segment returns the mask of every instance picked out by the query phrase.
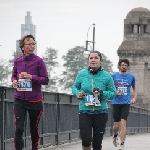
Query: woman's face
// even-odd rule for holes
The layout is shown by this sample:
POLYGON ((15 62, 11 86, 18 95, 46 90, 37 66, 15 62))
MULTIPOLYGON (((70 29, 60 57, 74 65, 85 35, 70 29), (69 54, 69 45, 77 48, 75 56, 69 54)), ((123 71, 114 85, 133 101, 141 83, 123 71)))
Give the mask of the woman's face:
POLYGON ((99 55, 96 53, 91 53, 89 57, 89 65, 92 69, 96 69, 95 70, 99 68, 101 65, 102 60, 101 60, 99 55))
POLYGON ((22 49, 23 51, 24 49, 24 54, 26 55, 33 54, 34 53, 35 45, 36 44, 34 40, 31 38, 27 39, 24 40, 24 45, 22 49))

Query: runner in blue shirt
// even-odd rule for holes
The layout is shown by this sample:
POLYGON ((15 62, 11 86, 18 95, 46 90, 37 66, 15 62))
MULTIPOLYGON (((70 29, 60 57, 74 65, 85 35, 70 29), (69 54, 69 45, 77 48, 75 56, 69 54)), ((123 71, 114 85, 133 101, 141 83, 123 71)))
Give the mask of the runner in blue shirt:
POLYGON ((118 135, 119 133, 121 142, 119 150, 124 150, 124 144, 126 136, 126 127, 127 119, 129 112, 131 102, 132 104, 136 103, 137 96, 137 92, 136 88, 135 79, 134 75, 128 72, 127 71, 127 70, 129 66, 129 60, 127 59, 120 59, 118 64, 119 68, 119 72, 117 72, 112 75, 116 89, 116 97, 112 99, 111 103, 113 106, 113 116, 114 120, 113 133, 114 131, 113 142, 113 143, 116 148, 119 144, 118 139, 118 135), (131 86, 133 90, 133 99, 131 96, 131 86))

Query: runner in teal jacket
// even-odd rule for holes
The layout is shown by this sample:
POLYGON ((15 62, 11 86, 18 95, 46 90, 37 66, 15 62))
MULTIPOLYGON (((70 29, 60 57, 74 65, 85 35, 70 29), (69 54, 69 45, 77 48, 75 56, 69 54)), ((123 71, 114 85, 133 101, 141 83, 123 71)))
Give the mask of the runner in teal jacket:
POLYGON ((85 69, 82 69, 78 74, 72 88, 72 92, 77 98, 80 101, 79 106, 79 124, 80 132, 82 143, 82 149, 85 150, 91 150, 91 146, 94 150, 102 150, 102 144, 103 136, 105 131, 106 125, 108 118, 108 106, 106 101, 111 99, 115 97, 116 93, 116 88, 115 90, 114 82, 110 74, 101 68, 102 57, 100 52, 98 51, 92 51, 89 55, 88 60, 89 58, 89 67, 85 69), (92 147, 91 145, 92 142, 92 147))

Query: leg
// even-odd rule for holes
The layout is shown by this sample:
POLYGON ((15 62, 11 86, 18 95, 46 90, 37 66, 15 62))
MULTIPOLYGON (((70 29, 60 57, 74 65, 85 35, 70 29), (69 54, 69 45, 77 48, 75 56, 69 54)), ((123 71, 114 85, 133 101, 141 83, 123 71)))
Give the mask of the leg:
POLYGON ((30 110, 32 109, 28 110, 29 114, 30 124, 30 129, 32 144, 32 150, 37 150, 38 148, 39 135, 38 128, 38 124, 40 119, 41 113, 42 115, 42 110, 30 110))
POLYGON ((116 134, 117 136, 118 131, 119 133, 120 126, 120 122, 114 122, 113 131, 115 136, 116 134))
POLYGON ((115 136, 119 131, 120 127, 121 115, 121 106, 118 104, 114 104, 113 107, 113 115, 114 121, 113 132, 115 136))
POLYGON ((121 118, 120 127, 120 135, 121 143, 124 143, 126 136, 126 120, 122 119, 121 118))
POLYGON ((102 148, 102 144, 103 136, 105 131, 106 125, 108 118, 108 114, 106 113, 100 113, 102 114, 97 114, 93 115, 93 138, 92 144, 93 146, 93 150, 101 150, 102 148))
POLYGON ((80 114, 79 115, 79 124, 80 132, 82 143, 82 149, 85 150, 91 150, 92 133, 92 119, 91 115, 86 114, 82 113, 80 114))
POLYGON ((121 114, 121 105, 117 104, 114 104, 113 107, 113 116, 114 120, 113 133, 114 134, 113 137, 113 143, 116 148, 119 144, 118 139, 118 136, 117 138, 120 128, 121 114))
POLYGON ((126 136, 126 128, 127 118, 129 113, 130 105, 128 104, 124 104, 126 105, 122 105, 121 110, 121 114, 120 129, 120 139, 122 144, 124 144, 126 136))
POLYGON ((14 105, 14 114, 15 130, 15 136, 14 138, 15 150, 22 150, 23 148, 23 138, 22 138, 24 130, 24 123, 26 115, 26 109, 24 108, 22 103, 21 100, 15 100, 14 105))

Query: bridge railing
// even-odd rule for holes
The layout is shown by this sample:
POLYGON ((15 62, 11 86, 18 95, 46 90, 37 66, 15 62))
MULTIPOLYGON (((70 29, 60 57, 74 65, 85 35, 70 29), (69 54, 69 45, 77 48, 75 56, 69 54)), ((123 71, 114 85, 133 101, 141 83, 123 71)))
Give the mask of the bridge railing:
MULTIPOLYGON (((78 111, 78 102, 74 96, 68 94, 58 93, 47 92, 43 92, 44 101, 43 102, 43 113, 40 120, 39 124, 40 136, 39 147, 45 147, 53 145, 53 146, 80 140, 79 128, 78 111)), ((13 101, 14 101, 13 97, 14 89, 9 87, 2 87, 1 85, 0 90, 0 146, 0 150, 12 150, 14 146, 14 130, 13 101)), ((130 113, 128 118, 127 129, 128 134, 143 133, 150 132, 150 110, 148 110, 131 106, 130 113)), ((25 131, 23 136, 24 140, 24 148, 28 150, 31 146, 28 113, 27 115, 25 125, 25 131)), ((112 108, 108 100, 109 112, 109 116, 105 133, 106 134, 112 135, 113 118, 112 117, 112 108)))

